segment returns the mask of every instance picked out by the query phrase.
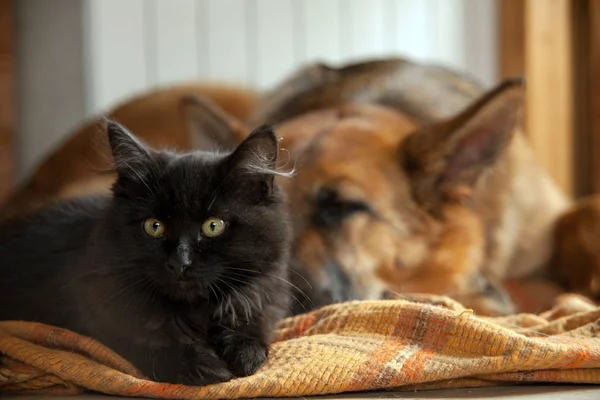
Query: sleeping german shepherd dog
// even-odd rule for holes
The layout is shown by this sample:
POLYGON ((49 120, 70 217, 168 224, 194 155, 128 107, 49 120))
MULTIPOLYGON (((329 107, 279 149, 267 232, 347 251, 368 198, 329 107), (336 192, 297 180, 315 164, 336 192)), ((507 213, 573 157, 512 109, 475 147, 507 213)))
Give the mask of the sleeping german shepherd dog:
POLYGON ((295 231, 293 283, 309 296, 296 312, 338 300, 393 298, 400 293, 428 293, 448 295, 481 313, 498 315, 515 311, 513 304, 502 288, 502 281, 530 277, 543 273, 551 252, 552 224, 570 203, 535 161, 522 133, 519 119, 525 91, 523 80, 509 80, 487 92, 470 79, 439 67, 418 65, 402 59, 387 59, 334 68, 321 64, 307 67, 264 97, 251 121, 253 125, 265 123, 277 124, 282 148, 288 151, 297 172, 293 179, 281 182, 287 193, 295 231))
MULTIPOLYGON (((519 117, 525 89, 521 80, 506 81, 487 93, 471 79, 443 68, 416 64, 402 58, 362 62, 337 68, 321 64, 307 66, 262 97, 246 125, 277 124, 282 147, 290 156, 283 168, 295 167, 296 177, 281 182, 286 191, 295 231, 291 280, 298 292, 295 313, 340 300, 393 298, 401 293, 428 293, 448 295, 481 313, 495 315, 513 312, 515 307, 500 285, 505 279, 530 277, 543 272, 549 256, 552 224, 570 203, 535 161, 520 129, 519 117)), ((180 99, 181 108, 189 123, 184 125, 206 137, 206 131, 221 145, 232 144, 247 132, 244 122, 223 110, 223 103, 205 101, 205 97, 191 92, 180 99)), ((69 195, 92 191, 81 179, 61 180, 61 188, 72 186, 69 195)), ((76 158, 82 150, 64 150, 49 160, 76 158)), ((24 203, 26 186, 8 204, 24 203)), ((36 177, 53 171, 39 169, 30 182, 46 182, 36 177)), ((181 146, 203 147, 208 143, 185 143, 181 146)), ((84 168, 87 181, 94 174, 84 168)), ((107 189, 110 183, 105 181, 98 184, 107 189)), ((162 124, 166 136, 170 127, 162 124)), ((144 127, 132 129, 143 134, 144 127)), ((83 168, 81 163, 68 168, 83 168)))

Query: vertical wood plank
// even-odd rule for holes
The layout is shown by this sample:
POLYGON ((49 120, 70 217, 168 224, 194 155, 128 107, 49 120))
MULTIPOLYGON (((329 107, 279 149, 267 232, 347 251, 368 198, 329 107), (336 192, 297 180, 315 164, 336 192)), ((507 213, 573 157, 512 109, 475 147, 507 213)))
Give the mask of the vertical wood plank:
POLYGON ((589 192, 600 193, 600 3, 593 0, 588 1, 589 31, 589 36, 587 41, 589 58, 589 98, 590 102, 589 117, 589 124, 591 139, 591 162, 589 166, 591 171, 589 192))
POLYGON ((197 2, 193 0, 157 0, 156 5, 156 56, 157 68, 156 73, 157 83, 162 84, 177 82, 190 79, 196 76, 198 69, 198 45, 196 23, 197 2))
POLYGON ((292 0, 256 0, 256 28, 257 64, 257 84, 259 88, 269 88, 281 80, 296 67, 294 28, 294 8, 292 0))
POLYGON ((95 111, 101 110, 147 87, 147 61, 145 52, 144 21, 144 0, 90 0, 89 6, 90 40, 89 64, 90 68, 89 74, 95 101, 93 105, 95 111))
POLYGON ((12 0, 0 0, 0 105, 0 148, 0 201, 2 201, 8 194, 12 187, 13 177, 13 143, 15 100, 13 93, 14 85, 14 39, 13 32, 14 10, 14 5, 12 0))
POLYGON ((303 17, 304 53, 302 62, 309 62, 320 60, 336 63, 340 61, 341 56, 340 45, 340 7, 342 6, 338 0, 302 0, 303 17))
POLYGON ((567 194, 572 195, 574 190, 573 179, 573 109, 572 38, 572 9, 570 0, 526 0, 526 38, 525 42, 526 56, 526 72, 528 79, 527 106, 527 129, 529 138, 538 160, 567 194))
POLYGON ((348 59, 360 59, 381 56, 384 46, 384 17, 385 9, 383 0, 371 0, 367 1, 359 0, 344 0, 342 6, 343 10, 342 17, 341 31, 342 57, 348 59))
POLYGON ((525 0, 498 0, 498 30, 499 34, 498 38, 499 46, 499 74, 501 78, 522 75, 525 71, 525 0))
MULTIPOLYGON (((525 40, 525 6, 526 0, 498 0, 497 26, 498 38, 498 79, 505 79, 510 77, 521 76, 525 75, 525 61, 526 57, 525 40)), ((522 116, 523 125, 527 127, 527 108, 525 105, 522 116)), ((525 129, 525 135, 528 136, 528 131, 525 129)))
POLYGON ((249 54, 249 49, 247 41, 248 25, 247 15, 251 2, 243 0, 208 0, 207 14, 208 30, 208 74, 207 78, 218 81, 245 84, 250 81, 249 54))
POLYGON ((595 160, 593 123, 594 117, 593 107, 594 87, 595 77, 593 71, 594 46, 591 46, 590 37, 593 33, 593 28, 591 24, 593 3, 587 0, 573 0, 572 5, 572 57, 573 63, 572 67, 573 81, 573 119, 574 123, 573 132, 573 152, 575 156, 573 162, 573 193, 575 197, 591 194, 593 190, 595 176, 594 165, 595 160))

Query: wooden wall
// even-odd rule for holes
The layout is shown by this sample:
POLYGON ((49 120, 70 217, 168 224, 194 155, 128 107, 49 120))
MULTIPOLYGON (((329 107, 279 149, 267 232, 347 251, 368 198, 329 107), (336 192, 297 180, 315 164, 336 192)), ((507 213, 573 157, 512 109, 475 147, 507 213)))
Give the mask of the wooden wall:
POLYGON ((14 82, 13 71, 14 58, 13 21, 13 0, 0 0, 0 201, 7 195, 12 185, 13 165, 13 143, 14 121, 13 115, 14 111, 13 82, 14 82))
POLYGON ((594 59, 600 60, 599 42, 600 3, 596 0, 500 0, 500 73, 505 76, 523 73, 527 78, 527 96, 525 122, 526 133, 538 160, 565 192, 575 197, 584 196, 600 189, 600 150, 593 154, 596 148, 600 149, 600 134, 594 139, 594 130, 600 132, 600 125, 594 122, 600 110, 595 99, 600 93, 598 89, 600 69, 594 70, 594 59))

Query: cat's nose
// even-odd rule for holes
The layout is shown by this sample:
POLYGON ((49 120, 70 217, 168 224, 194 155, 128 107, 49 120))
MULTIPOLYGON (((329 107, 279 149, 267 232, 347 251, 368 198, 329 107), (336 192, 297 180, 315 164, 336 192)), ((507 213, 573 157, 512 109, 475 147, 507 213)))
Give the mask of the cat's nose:
POLYGON ((191 264, 191 262, 187 263, 183 263, 175 260, 171 260, 167 262, 166 266, 169 271, 175 275, 175 277, 180 278, 182 277, 191 264))
POLYGON ((192 252, 187 247, 180 246, 169 258, 166 264, 167 269, 171 272, 178 278, 182 277, 187 269, 192 265, 193 261, 192 256, 192 252))

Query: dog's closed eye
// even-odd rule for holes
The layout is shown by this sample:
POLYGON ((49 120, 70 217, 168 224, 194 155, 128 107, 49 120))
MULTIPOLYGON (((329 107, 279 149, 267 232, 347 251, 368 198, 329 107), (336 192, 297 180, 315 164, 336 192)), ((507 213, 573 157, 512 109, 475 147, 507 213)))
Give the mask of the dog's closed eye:
POLYGON ((312 219, 313 224, 319 227, 329 227, 334 226, 353 215, 360 212, 371 212, 370 207, 364 201, 346 199, 342 198, 335 189, 325 187, 320 189, 317 194, 314 205, 314 211, 312 219))

